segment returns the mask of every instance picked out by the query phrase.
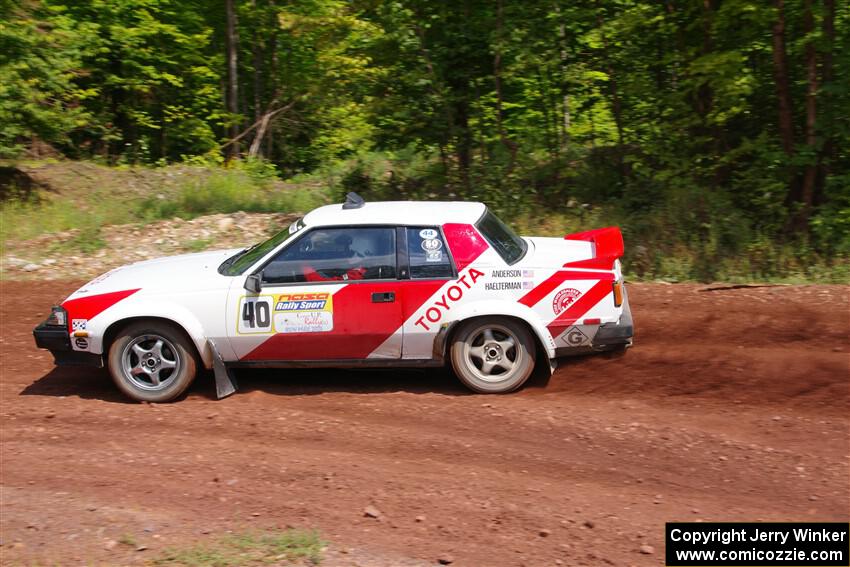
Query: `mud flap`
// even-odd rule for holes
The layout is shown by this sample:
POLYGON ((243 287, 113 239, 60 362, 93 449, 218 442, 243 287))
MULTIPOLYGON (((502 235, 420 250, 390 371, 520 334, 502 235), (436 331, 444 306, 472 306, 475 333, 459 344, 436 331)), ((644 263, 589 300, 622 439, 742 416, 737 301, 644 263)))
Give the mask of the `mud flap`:
POLYGON ((235 393, 238 386, 235 377, 230 369, 227 368, 214 342, 209 338, 207 342, 213 357, 213 368, 216 387, 216 391, 217 399, 222 399, 235 393))

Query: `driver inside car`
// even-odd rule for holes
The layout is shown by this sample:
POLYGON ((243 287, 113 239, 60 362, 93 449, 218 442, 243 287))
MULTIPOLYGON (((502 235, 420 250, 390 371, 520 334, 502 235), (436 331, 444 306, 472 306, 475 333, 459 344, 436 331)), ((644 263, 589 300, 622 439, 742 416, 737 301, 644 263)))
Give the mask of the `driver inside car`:
POLYGON ((366 270, 360 263, 362 255, 351 249, 352 239, 350 235, 342 234, 335 238, 332 245, 328 247, 335 264, 340 267, 331 271, 304 264, 304 276, 306 281, 314 282, 319 281, 332 281, 363 280, 366 270))

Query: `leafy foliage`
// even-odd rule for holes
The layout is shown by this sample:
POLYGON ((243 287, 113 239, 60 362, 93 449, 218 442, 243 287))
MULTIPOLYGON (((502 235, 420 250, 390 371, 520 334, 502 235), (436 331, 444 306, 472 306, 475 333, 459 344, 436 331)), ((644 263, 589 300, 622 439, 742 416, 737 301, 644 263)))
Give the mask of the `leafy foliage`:
MULTIPOLYGON (((622 223, 631 243, 644 243, 661 257, 685 254, 693 260, 679 264, 690 277, 717 278, 731 258, 751 275, 784 270, 778 250, 804 250, 809 261, 845 263, 850 250, 850 83, 850 5, 832 0, 709 0, 697 3, 645 0, 234 0, 28 0, 22 3, 0 0, 0 157, 41 153, 46 147, 72 158, 92 158, 114 163, 221 162, 235 157, 271 165, 280 176, 312 175, 338 192, 355 189, 372 198, 478 198, 502 211, 532 217, 541 211, 622 223), (237 92, 235 105, 227 106, 224 92, 237 92), (234 77, 226 72, 231 55, 237 66, 234 77)), ((227 174, 187 193, 179 208, 189 215, 243 203, 227 174)), ((643 262, 651 274, 659 268, 660 259, 643 262)))

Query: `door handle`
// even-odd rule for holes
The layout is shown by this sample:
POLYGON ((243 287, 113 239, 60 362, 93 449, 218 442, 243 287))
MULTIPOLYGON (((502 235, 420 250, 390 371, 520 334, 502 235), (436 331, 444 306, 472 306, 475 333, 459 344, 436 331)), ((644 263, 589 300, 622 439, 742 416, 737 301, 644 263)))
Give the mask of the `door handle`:
POLYGON ((372 294, 372 303, 385 303, 394 302, 395 298, 395 292, 376 292, 372 294))

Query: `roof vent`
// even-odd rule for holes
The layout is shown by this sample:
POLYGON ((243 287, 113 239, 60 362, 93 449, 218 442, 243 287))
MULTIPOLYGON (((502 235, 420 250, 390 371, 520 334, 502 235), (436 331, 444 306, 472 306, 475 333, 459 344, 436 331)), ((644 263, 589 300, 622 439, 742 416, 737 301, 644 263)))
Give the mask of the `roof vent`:
POLYGON ((355 192, 349 192, 346 196, 346 200, 342 207, 344 210, 351 209, 356 209, 361 208, 365 204, 365 200, 359 195, 355 192))

